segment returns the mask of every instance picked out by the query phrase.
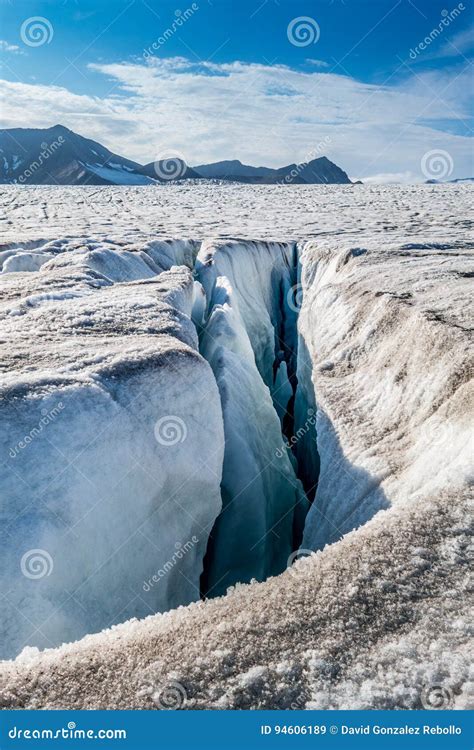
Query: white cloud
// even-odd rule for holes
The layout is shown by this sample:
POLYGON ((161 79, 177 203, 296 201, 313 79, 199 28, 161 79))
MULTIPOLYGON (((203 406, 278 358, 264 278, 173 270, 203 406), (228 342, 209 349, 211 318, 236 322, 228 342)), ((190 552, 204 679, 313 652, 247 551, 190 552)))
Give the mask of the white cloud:
POLYGON ((247 163, 279 166, 301 160, 321 142, 329 143, 325 154, 345 169, 351 176, 366 177, 409 174, 423 181, 420 164, 424 153, 437 147, 451 153, 455 167, 452 177, 471 174, 470 154, 472 140, 446 131, 455 129, 459 120, 468 120, 469 73, 457 70, 442 74, 422 74, 396 86, 379 86, 359 82, 346 76, 317 71, 305 72, 287 67, 235 62, 226 64, 194 63, 184 58, 152 59, 146 62, 89 65, 91 71, 108 77, 114 90, 105 98, 77 95, 60 87, 3 82, 2 111, 4 126, 46 127, 59 122, 82 134, 100 141, 113 150, 141 162, 151 161, 164 149, 176 149, 191 165, 226 158, 238 158, 247 163))
POLYGON ((11 44, 5 40, 0 40, 0 51, 15 54, 24 54, 23 52, 18 45, 11 44))
POLYGON ((307 58, 306 62, 318 68, 330 68, 329 63, 326 62, 322 60, 311 58, 307 58))
POLYGON ((364 176, 363 183, 370 184, 383 183, 388 184, 401 183, 406 184, 419 181, 419 175, 409 171, 404 172, 392 173, 380 173, 368 176, 364 176))
POLYGON ((446 41, 435 56, 439 58, 446 57, 453 57, 470 52, 474 46, 474 26, 456 34, 446 41))

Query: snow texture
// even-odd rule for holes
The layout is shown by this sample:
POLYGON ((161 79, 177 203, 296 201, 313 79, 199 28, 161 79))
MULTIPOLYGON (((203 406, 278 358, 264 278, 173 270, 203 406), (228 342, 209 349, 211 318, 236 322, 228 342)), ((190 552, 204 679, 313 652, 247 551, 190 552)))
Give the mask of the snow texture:
MULTIPOLYGON (((8 355, 1 383, 1 417, 7 437, 2 489, 4 600, 2 626, 10 655, 29 645, 15 660, 0 667, 0 704, 6 708, 162 708, 171 691, 181 708, 468 708, 472 693, 469 669, 469 560, 472 463, 472 259, 467 212, 472 190, 469 186, 262 188, 239 186, 167 186, 160 189, 6 189, 1 197, 6 214, 1 298, 2 334, 8 355), (244 581, 255 564, 239 553, 236 534, 253 535, 262 506, 277 514, 277 500, 297 519, 300 466, 318 487, 305 523, 301 554, 289 554, 288 570, 261 583, 239 584, 223 596, 141 619, 145 613, 194 601, 208 536, 221 507, 220 480, 232 499, 230 519, 219 516, 221 547, 213 537, 207 557, 207 586, 219 589, 217 570, 236 569, 244 581), (36 581, 21 574, 21 550, 48 549, 55 564, 51 573, 36 581), (187 437, 170 448, 154 439, 155 426, 163 413, 181 417, 187 437), (261 472, 266 451, 273 465, 253 497, 237 496, 246 472, 261 472), (14 459, 8 454, 60 400, 65 406, 14 459), (279 420, 294 395, 294 451, 285 448, 279 420), (104 563, 76 592, 77 580, 90 564, 85 551, 104 563), (56 649, 37 650, 49 643, 72 639, 111 623, 113 627, 56 649), (146 594, 141 583, 171 559, 172 567, 146 594), (192 236, 205 242, 159 242, 150 238, 166 235, 192 236), (186 546, 176 565, 172 550, 177 541, 186 546), (119 611, 124 589, 132 603, 119 611), (78 236, 67 235, 72 214, 78 236), (52 255, 42 264, 33 255, 52 255), (295 297, 300 307, 296 332, 295 297)), ((260 540, 258 577, 283 567, 272 532, 260 540)), ((280 536, 288 551, 288 528, 280 536)))
POLYGON ((199 598, 199 579, 210 530, 221 508, 220 485, 224 439, 219 394, 209 366, 199 354, 196 332, 190 319, 195 289, 190 271, 182 265, 160 272, 175 257, 180 263, 193 257, 194 243, 156 243, 131 254, 95 243, 94 248, 68 243, 36 273, 3 273, 0 314, 7 357, 2 363, 1 402, 3 471, 0 479, 2 502, 1 591, 6 595, 2 603, 1 632, 2 656, 14 656, 24 645, 45 647, 59 644, 132 617, 169 609, 199 598))

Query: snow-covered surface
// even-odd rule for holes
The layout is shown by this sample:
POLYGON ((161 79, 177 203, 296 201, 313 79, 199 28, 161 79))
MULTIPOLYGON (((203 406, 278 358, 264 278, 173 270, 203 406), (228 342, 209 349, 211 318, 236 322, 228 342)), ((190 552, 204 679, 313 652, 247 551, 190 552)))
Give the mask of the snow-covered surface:
POLYGON ((301 255, 303 304, 299 320, 300 337, 311 356, 317 403, 316 427, 321 463, 317 497, 306 522, 303 546, 316 550, 372 517, 378 510, 408 499, 417 502, 448 487, 462 492, 472 471, 473 446, 472 421, 472 294, 473 256, 461 246, 408 249, 406 244, 392 250, 357 248, 335 253, 319 249, 316 242, 309 242, 301 255))
POLYGON ((153 243, 138 253, 122 253, 98 242, 94 248, 63 246, 57 255, 51 243, 41 272, 3 273, 0 307, 1 330, 6 356, 2 363, 1 387, 2 521, 1 570, 2 612, 0 630, 2 657, 14 655, 25 645, 54 646, 129 618, 166 610, 199 598, 199 580, 210 531, 221 508, 220 483, 224 442, 219 394, 208 363, 199 355, 196 331, 190 320, 195 290, 190 270, 181 264, 159 274, 172 255, 180 263, 195 256, 195 243, 178 241, 174 243, 153 243))
POLYGON ((141 187, 88 187, 2 186, 0 193, 0 226, 3 244, 72 236, 99 238, 131 243, 137 240, 167 236, 203 239, 219 236, 288 241, 316 238, 324 246, 336 237, 339 248, 343 241, 359 243, 383 238, 384 247, 410 240, 417 243, 464 241, 473 224, 469 220, 470 186, 456 184, 440 185, 376 186, 370 185, 306 186, 260 186, 236 184, 207 184, 186 181, 141 187))
POLYGON ((146 176, 132 173, 125 167, 122 168, 120 164, 110 162, 105 166, 94 164, 87 164, 87 169, 98 176, 110 182, 122 185, 129 185, 140 186, 152 184, 152 180, 146 176))
MULTIPOLYGON (((280 409, 287 405, 289 356, 272 384, 270 340, 275 334, 275 347, 296 337, 291 313, 295 295, 302 301, 298 324, 295 414, 296 455, 321 472, 316 498, 306 519, 302 548, 319 551, 265 582, 240 585, 226 596, 124 624, 42 654, 30 648, 1 667, 1 703, 7 707, 161 708, 170 693, 184 708, 328 708, 467 707, 470 693, 468 624, 469 465, 472 461, 472 238, 468 212, 473 190, 467 185, 400 187, 277 187, 170 185, 162 188, 6 189, 0 199, 5 210, 2 287, 2 338, 8 346, 0 416, 7 429, 7 451, 34 427, 32 416, 53 405, 58 391, 64 391, 64 409, 18 457, 17 477, 7 470, 15 461, 7 454, 1 518, 10 520, 2 554, 8 554, 2 591, 16 626, 35 613, 40 629, 52 625, 47 603, 56 597, 59 615, 65 616, 59 594, 73 595, 84 536, 60 548, 50 576, 21 580, 18 546, 50 548, 91 499, 90 476, 102 490, 94 522, 80 530, 88 536, 86 549, 105 555, 129 525, 152 523, 162 548, 161 528, 180 519, 168 553, 183 531, 200 539, 150 592, 161 587, 186 592, 171 574, 200 575, 202 539, 185 513, 146 513, 162 490, 133 475, 132 461, 168 484, 189 473, 192 491, 180 498, 192 515, 196 510, 195 469, 199 457, 201 523, 207 530, 219 509, 221 468, 231 487, 240 477, 223 457, 222 423, 228 442, 242 440, 242 461, 255 443, 254 461, 272 446, 279 422, 270 400, 280 409), (165 394, 167 414, 176 414, 194 434, 178 445, 182 461, 148 438, 161 414, 165 394), (74 452, 59 460, 56 452, 82 448, 88 437, 94 441, 76 473, 74 452), (284 245, 211 239, 230 236, 283 241, 284 245), (111 435, 107 445, 98 434, 95 403, 111 435), (155 242, 163 236, 192 237, 198 242, 155 242), (46 490, 46 501, 28 487, 32 478, 46 490), (201 386, 213 394, 198 403, 195 390, 201 386), (49 490, 52 460, 62 463, 49 490), (262 421, 251 421, 252 398, 262 421), (314 406, 319 456, 314 453, 314 406), (136 392, 142 409, 128 408, 136 392), (189 275, 197 252, 196 281, 189 275), (202 341, 200 353, 190 309, 202 341), (112 476, 119 487, 109 499, 112 476), (119 481, 128 468, 133 478, 119 481), (297 241, 299 262, 291 255, 297 241), (43 265, 34 256, 48 255, 43 265)), ((116 552, 95 584, 82 586, 88 618, 97 601, 112 604, 122 585, 138 586, 140 565, 151 569, 145 541, 116 552)), ((272 481, 288 482, 296 463, 283 446, 276 455, 259 501, 272 508, 272 481)), ((120 622, 135 613, 110 611, 111 622, 120 622)), ((254 508, 247 531, 252 534, 259 515, 254 508)), ((230 521, 228 557, 235 560, 230 521)), ((71 607, 71 629, 82 617, 71 607)))

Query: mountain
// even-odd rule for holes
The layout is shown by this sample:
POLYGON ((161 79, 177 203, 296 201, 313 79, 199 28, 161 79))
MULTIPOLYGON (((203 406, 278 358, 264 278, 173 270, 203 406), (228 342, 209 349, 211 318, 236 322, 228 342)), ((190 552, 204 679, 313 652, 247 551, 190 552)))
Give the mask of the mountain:
POLYGON ((346 172, 325 157, 321 157, 302 164, 292 164, 277 170, 277 174, 275 182, 281 182, 287 184, 350 184, 351 182, 346 172))
POLYGON ((75 133, 61 124, 47 129, 36 129, 20 128, 0 130, 0 184, 8 183, 38 185, 142 185, 188 179, 213 179, 260 184, 350 184, 350 179, 342 169, 325 157, 314 159, 306 163, 288 165, 277 169, 269 167, 245 165, 238 160, 227 160, 191 167, 178 157, 149 162, 143 166, 110 151, 99 143, 75 133))
POLYGON ((80 185, 112 185, 116 184, 139 185, 149 184, 151 180, 139 172, 141 165, 115 154, 97 142, 83 137, 60 125, 45 129, 27 129, 19 128, 0 131, 0 183, 80 185))
POLYGON ((155 180, 162 182, 167 182, 172 180, 193 179, 198 179, 202 177, 197 171, 187 165, 185 161, 179 158, 168 158, 161 160, 153 161, 140 168, 140 173, 155 180))
POLYGON ((257 178, 266 177, 274 174, 276 170, 264 167, 255 167, 243 164, 238 160, 225 160, 205 165, 199 165, 194 168, 199 175, 206 178, 235 180, 240 181, 247 181, 247 178, 257 178))
POLYGON ((202 177, 250 183, 269 184, 347 184, 351 182, 347 174, 335 164, 325 157, 321 157, 305 163, 297 164, 296 163, 277 169, 265 167, 255 167, 242 164, 239 160, 223 161, 205 165, 196 166, 195 169, 202 177))
POLYGON ((449 184, 466 183, 470 183, 474 182, 474 177, 466 177, 464 178, 457 178, 450 180, 440 180, 432 178, 425 181, 425 184, 433 184, 437 185, 442 184, 449 184))

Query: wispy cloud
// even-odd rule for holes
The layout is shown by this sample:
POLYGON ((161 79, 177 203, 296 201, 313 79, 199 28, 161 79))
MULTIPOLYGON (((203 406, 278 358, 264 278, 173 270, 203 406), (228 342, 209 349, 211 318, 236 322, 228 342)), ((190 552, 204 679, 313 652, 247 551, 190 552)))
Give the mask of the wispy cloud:
POLYGON ((78 11, 74 12, 73 16, 73 20, 76 21, 82 21, 92 17, 96 14, 96 11, 92 10, 94 11, 78 11))
POLYGON ((23 49, 22 51, 18 45, 12 44, 5 40, 0 40, 0 51, 2 52, 14 54, 24 54, 23 49))
POLYGON ((329 63, 326 62, 322 60, 311 58, 307 58, 306 62, 315 67, 318 68, 326 69, 330 67, 329 63))
POLYGON ((419 180, 419 175, 409 171, 404 172, 386 173, 380 173, 372 175, 364 175, 363 181, 367 184, 381 184, 379 183, 388 184, 401 183, 406 184, 415 182, 419 180))
POLYGON ((465 55, 474 50, 474 26, 454 35, 446 41, 437 53, 435 57, 442 58, 455 57, 461 54, 465 55))
POLYGON ((444 149, 451 154, 455 167, 452 177, 470 175, 472 139, 455 133, 461 121, 465 130, 472 125, 467 97, 470 90, 470 73, 460 67, 439 75, 433 72, 419 74, 396 86, 372 85, 329 72, 296 70, 289 67, 235 62, 225 64, 195 63, 182 57, 165 59, 155 57, 148 61, 89 65, 90 75, 100 74, 109 78, 111 93, 103 98, 78 95, 59 87, 2 82, 2 115, 4 126, 49 126, 59 122, 137 161, 148 162, 165 149, 176 149, 191 165, 226 158, 239 158, 244 162, 278 166, 305 159, 317 143, 328 142, 327 156, 341 165, 351 176, 360 178, 410 174, 415 179, 424 179, 419 167, 422 157, 430 149, 444 149))

